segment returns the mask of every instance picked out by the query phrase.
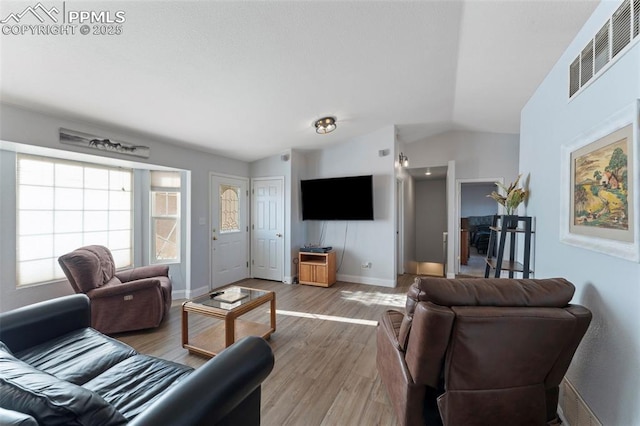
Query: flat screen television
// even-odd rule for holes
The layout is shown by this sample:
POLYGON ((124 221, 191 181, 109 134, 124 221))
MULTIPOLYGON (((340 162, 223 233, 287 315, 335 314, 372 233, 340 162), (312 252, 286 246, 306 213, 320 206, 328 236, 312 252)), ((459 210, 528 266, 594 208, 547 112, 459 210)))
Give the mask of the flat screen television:
POLYGON ((374 220, 372 175, 360 176, 342 177, 321 179, 301 180, 302 220, 374 220))

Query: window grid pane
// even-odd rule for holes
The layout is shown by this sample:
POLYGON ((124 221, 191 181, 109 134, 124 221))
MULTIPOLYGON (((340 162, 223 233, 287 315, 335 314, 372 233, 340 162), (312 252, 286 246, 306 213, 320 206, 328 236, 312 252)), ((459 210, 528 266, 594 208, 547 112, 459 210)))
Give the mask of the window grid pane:
POLYGON ((18 155, 17 160, 17 192, 18 196, 17 229, 17 258, 18 286, 49 281, 65 277, 57 263, 57 257, 81 246, 91 244, 100 244, 122 251, 116 262, 117 269, 131 265, 132 227, 131 223, 132 171, 124 169, 111 169, 91 164, 23 155, 18 155), (130 253, 124 257, 122 253, 130 253), (117 180, 117 186, 112 185, 117 180))
POLYGON ((152 237, 151 239, 152 251, 151 263, 160 263, 170 261, 175 262, 180 260, 180 194, 179 190, 171 190, 171 187, 180 188, 180 174, 176 172, 165 172, 151 171, 151 181, 152 185, 151 198, 151 219, 152 237), (169 176, 170 181, 166 180, 169 176))

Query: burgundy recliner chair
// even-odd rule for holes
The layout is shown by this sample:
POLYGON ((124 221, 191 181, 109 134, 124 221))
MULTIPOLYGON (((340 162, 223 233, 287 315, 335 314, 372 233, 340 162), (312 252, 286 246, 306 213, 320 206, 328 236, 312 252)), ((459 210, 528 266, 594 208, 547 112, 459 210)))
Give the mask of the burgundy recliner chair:
POLYGON ((377 366, 401 425, 542 425, 559 423, 557 413, 559 385, 567 370, 574 354, 591 321, 591 312, 582 306, 569 304, 576 288, 565 279, 451 279, 418 277, 408 290, 405 314, 397 311, 386 311, 377 328, 377 366))
POLYGON ((117 272, 111 252, 105 246, 91 245, 77 249, 58 258, 58 262, 76 293, 85 293, 91 301, 91 326, 102 333, 108 334, 157 327, 170 309, 172 285, 168 273, 168 266, 164 265, 144 266, 117 272))

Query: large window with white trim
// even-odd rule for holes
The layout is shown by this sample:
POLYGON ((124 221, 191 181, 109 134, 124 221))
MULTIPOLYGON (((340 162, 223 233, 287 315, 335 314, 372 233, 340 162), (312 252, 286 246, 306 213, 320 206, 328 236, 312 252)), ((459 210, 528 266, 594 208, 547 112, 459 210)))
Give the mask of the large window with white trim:
POLYGON ((151 171, 151 244, 152 248, 150 263, 180 262, 180 197, 181 179, 180 172, 162 171, 151 171))
POLYGON ((132 266, 132 169, 108 167, 87 163, 27 155, 17 155, 17 282, 19 286, 61 279, 64 275, 57 262, 59 256, 85 245, 97 244, 107 246, 112 253, 117 268, 132 266))

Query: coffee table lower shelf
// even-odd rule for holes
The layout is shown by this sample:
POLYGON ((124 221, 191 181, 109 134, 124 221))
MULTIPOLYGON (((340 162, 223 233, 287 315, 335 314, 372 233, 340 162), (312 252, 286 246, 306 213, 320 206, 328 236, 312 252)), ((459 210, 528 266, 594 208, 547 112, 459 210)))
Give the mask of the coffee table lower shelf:
MULTIPOLYGON (((183 344, 183 348, 188 349, 190 353, 194 353, 205 356, 212 357, 216 355, 226 348, 225 323, 223 321, 190 338, 188 342, 183 344)), ((243 320, 235 319, 235 336, 234 341, 237 341, 246 336, 257 336, 268 339, 274 331, 269 325, 243 320)))

